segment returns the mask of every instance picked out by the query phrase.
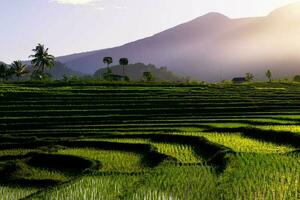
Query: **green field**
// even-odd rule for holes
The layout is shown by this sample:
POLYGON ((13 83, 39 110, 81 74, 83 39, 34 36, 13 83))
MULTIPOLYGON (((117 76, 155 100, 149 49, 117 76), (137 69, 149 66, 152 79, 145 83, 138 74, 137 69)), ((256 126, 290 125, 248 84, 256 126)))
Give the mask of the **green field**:
POLYGON ((174 85, 166 84, 92 84, 32 83, 0 84, 0 199, 8 200, 23 199, 57 199, 68 200, 96 199, 113 200, 117 199, 134 200, 170 199, 174 200, 221 199, 279 199, 296 200, 300 198, 300 85, 291 83, 254 83, 237 85, 231 84, 174 85))

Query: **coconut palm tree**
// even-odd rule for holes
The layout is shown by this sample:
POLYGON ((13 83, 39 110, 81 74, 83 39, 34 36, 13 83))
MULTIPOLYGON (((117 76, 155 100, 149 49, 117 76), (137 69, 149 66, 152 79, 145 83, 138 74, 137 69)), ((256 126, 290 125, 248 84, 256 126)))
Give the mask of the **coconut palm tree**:
POLYGON ((19 78, 26 74, 30 72, 27 70, 27 66, 24 64, 19 60, 18 61, 14 61, 11 65, 11 69, 13 73, 18 79, 19 80, 21 79, 19 78))
POLYGON ((103 63, 106 64, 107 64, 107 71, 109 69, 109 65, 113 63, 113 58, 111 57, 104 57, 103 59, 103 63))
POLYGON ((128 58, 120 58, 119 63, 122 67, 123 71, 123 77, 125 77, 125 66, 127 66, 129 62, 128 58))
POLYGON ((54 65, 55 61, 55 57, 54 56, 49 54, 48 52, 48 48, 45 48, 44 45, 40 44, 39 44, 32 50, 34 53, 34 55, 31 55, 30 58, 33 58, 31 62, 34 69, 34 74, 40 74, 44 75, 47 68, 51 69, 54 65))

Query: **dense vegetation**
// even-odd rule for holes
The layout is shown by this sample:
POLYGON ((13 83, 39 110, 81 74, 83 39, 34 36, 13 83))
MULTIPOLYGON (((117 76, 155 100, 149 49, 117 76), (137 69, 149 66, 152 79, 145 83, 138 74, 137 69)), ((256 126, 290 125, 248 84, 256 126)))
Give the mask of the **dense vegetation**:
POLYGON ((128 58, 119 58, 119 65, 110 68, 110 65, 114 62, 113 58, 107 56, 102 59, 103 64, 105 64, 107 68, 103 68, 96 71, 93 76, 85 75, 70 69, 64 64, 56 60, 54 56, 48 53, 49 49, 41 44, 39 44, 32 50, 34 54, 28 57, 31 58, 30 65, 26 65, 30 62, 23 62, 19 60, 14 61, 9 65, 0 61, 0 82, 29 81, 35 81, 48 82, 52 80, 77 81, 79 80, 84 81, 113 81, 124 81, 128 82, 132 80, 135 81, 143 81, 152 82, 156 81, 181 82, 187 81, 183 78, 179 78, 165 67, 157 68, 153 65, 146 65, 142 63, 130 64, 128 58))
POLYGON ((32 50, 34 54, 29 56, 32 60, 30 61, 31 65, 27 66, 28 62, 23 62, 19 60, 14 61, 9 65, 0 61, 0 82, 9 81, 22 81, 27 80, 25 81, 31 80, 48 81, 52 79, 56 80, 66 78, 66 76, 76 76, 82 74, 69 69, 65 64, 58 62, 60 61, 55 61, 55 57, 48 53, 48 48, 41 44, 39 44, 32 50))
POLYGON ((3 200, 27 199, 184 199, 300 199, 300 193, 300 89, 299 84, 291 83, 204 84, 191 85, 186 84, 108 83, 74 82, 70 83, 62 82, 45 83, 32 82, 0 85, 0 177, 0 195, 3 200))
MULTIPOLYGON (((158 68, 154 65, 148 64, 150 65, 146 65, 142 63, 137 63, 133 64, 130 64, 125 67, 120 65, 110 67, 110 70, 111 68, 113 74, 116 74, 121 76, 124 75, 128 76, 130 80, 137 81, 143 80, 144 79, 143 74, 145 72, 151 72, 153 75, 156 81, 172 81, 174 82, 179 81, 183 81, 183 78, 177 77, 174 73, 170 71, 165 67, 158 68)), ((94 77, 95 78, 101 78, 106 71, 106 69, 99 69, 99 70, 95 72, 94 77)))

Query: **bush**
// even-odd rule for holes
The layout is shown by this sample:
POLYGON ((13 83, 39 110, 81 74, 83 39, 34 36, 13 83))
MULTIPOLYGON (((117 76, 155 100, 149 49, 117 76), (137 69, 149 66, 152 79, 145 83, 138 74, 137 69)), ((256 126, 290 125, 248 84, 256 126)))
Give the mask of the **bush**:
POLYGON ((130 78, 127 76, 125 76, 124 79, 124 81, 129 82, 130 82, 130 78))
POLYGON ((298 82, 300 82, 300 75, 296 75, 295 77, 294 75, 293 81, 298 82))
POLYGON ((148 82, 156 80, 155 79, 155 78, 152 72, 149 72, 147 71, 143 73, 143 79, 147 81, 148 82))

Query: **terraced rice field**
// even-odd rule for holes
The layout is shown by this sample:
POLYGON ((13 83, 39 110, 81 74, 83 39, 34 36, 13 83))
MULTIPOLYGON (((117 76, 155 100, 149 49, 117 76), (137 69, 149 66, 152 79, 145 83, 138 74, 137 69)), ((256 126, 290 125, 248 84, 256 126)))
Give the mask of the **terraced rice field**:
POLYGON ((115 172, 113 171, 120 172, 134 172, 142 170, 143 168, 141 161, 142 157, 138 154, 120 151, 111 151, 101 150, 86 148, 70 148, 66 149, 63 149, 58 151, 58 153, 66 155, 72 155, 85 157, 92 160, 96 160, 102 163, 99 167, 99 170, 102 171, 115 172))
POLYGON ((223 145, 232 149, 233 151, 237 152, 241 152, 262 153, 286 153, 291 152, 296 150, 296 148, 287 146, 288 145, 280 145, 248 138, 244 137, 240 134, 232 133, 200 133, 199 135, 204 137, 210 141, 219 144, 223 145))
POLYGON ((283 83, 257 83, 237 85, 222 84, 184 85, 130 85, 114 84, 108 85, 80 83, 71 85, 57 83, 41 84, 0 84, 0 197, 5 200, 26 199, 102 199, 109 200, 122 199, 135 200, 170 199, 174 200, 221 199, 300 199, 300 85, 283 83))

